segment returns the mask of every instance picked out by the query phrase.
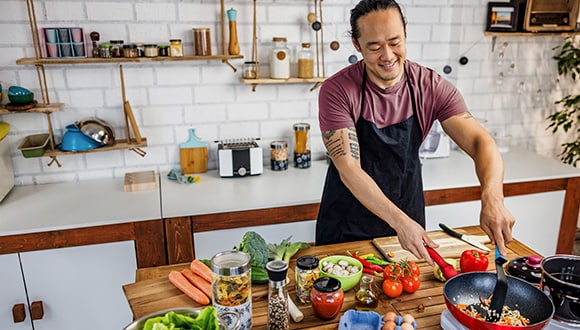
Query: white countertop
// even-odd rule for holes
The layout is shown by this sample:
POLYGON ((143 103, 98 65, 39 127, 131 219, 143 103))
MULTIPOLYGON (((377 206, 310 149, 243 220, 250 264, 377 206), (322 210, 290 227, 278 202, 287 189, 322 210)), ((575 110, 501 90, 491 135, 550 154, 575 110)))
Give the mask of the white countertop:
MULTIPOLYGON (((123 179, 82 181, 78 182, 15 187, 0 204, 0 236, 137 221, 193 215, 238 211, 315 203, 320 202, 327 166, 325 161, 314 161, 310 169, 299 169, 291 167, 287 170, 278 172, 270 170, 269 165, 264 165, 264 173, 257 176, 238 178, 220 178, 216 169, 200 174, 200 182, 193 184, 185 184, 168 180, 165 173, 160 174, 158 190, 137 192, 123 192, 123 179)), ((580 169, 563 164, 558 161, 519 149, 513 149, 504 155, 505 171, 505 182, 510 183, 580 176, 580 169)), ((428 159, 423 162, 424 190, 430 190, 465 187, 478 185, 472 160, 462 152, 452 151, 449 158, 428 159)))

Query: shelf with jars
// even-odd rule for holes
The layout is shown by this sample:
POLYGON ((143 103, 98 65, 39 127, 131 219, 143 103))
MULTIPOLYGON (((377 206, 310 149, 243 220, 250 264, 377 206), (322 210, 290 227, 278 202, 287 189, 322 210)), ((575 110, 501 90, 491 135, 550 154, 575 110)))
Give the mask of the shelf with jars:
POLYGON ((295 84, 312 83, 314 84, 310 90, 312 91, 319 87, 325 80, 324 45, 323 23, 322 12, 322 0, 314 0, 314 4, 315 12, 310 12, 307 16, 307 20, 315 32, 315 38, 314 49, 311 49, 311 43, 302 43, 302 48, 298 53, 296 62, 297 66, 296 76, 291 76, 290 63, 290 52, 287 46, 287 39, 284 37, 274 37, 272 40, 273 45, 268 58, 269 72, 269 76, 262 76, 260 72, 260 64, 258 60, 258 53, 256 21, 256 1, 254 0, 253 30, 252 43, 252 53, 251 60, 244 63, 243 71, 240 80, 242 83, 252 85, 252 91, 256 90, 257 85, 268 84, 295 84))

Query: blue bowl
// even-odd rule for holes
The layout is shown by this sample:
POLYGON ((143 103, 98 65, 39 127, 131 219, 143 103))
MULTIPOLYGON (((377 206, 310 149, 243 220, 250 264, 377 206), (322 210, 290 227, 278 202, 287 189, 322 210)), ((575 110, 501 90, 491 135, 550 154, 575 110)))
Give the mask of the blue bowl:
POLYGON ((78 129, 76 125, 72 124, 66 126, 66 132, 64 133, 60 147, 61 150, 66 151, 81 151, 94 149, 103 146, 103 144, 92 139, 84 134, 78 129))
POLYGON ((11 102, 15 104, 27 104, 33 102, 34 98, 34 94, 32 92, 25 88, 17 86, 10 86, 8 92, 8 97, 11 102))

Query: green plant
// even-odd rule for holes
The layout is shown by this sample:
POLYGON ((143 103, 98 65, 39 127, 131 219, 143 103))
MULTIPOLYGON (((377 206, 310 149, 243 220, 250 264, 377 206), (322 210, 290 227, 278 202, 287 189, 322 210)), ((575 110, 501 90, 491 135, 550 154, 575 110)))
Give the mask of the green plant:
MULTIPOLYGON (((562 144, 563 149, 560 158, 564 163, 572 165, 576 167, 580 157, 580 94, 576 95, 570 94, 554 103, 560 105, 561 109, 556 111, 547 117, 550 122, 548 128, 551 128, 553 133, 557 132, 560 127, 565 132, 571 131, 575 132, 576 140, 568 142, 562 144)), ((552 48, 558 53, 552 57, 557 62, 558 74, 564 77, 569 76, 574 81, 580 78, 580 48, 575 46, 572 38, 568 37, 562 45, 552 48)))

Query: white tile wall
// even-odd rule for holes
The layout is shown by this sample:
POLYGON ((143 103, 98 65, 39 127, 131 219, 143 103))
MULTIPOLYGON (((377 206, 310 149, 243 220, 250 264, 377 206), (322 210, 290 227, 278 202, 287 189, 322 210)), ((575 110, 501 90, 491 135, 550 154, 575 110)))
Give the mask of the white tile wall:
MULTIPOLYGON (((0 120, 11 123, 9 138, 18 185, 123 176, 128 171, 151 169, 162 171, 179 166, 178 144, 188 139, 188 128, 194 127, 201 138, 209 142, 219 139, 242 137, 260 137, 262 147, 266 149, 264 162, 269 163, 269 141, 292 137, 292 123, 304 121, 311 123, 313 156, 321 158, 324 152, 317 123, 317 91, 309 91, 311 85, 259 85, 253 93, 250 86, 239 83, 240 70, 236 73, 219 61, 188 62, 124 65, 126 91, 142 133, 148 139, 147 156, 143 158, 130 151, 118 151, 58 157, 62 167, 47 166, 48 158, 23 158, 17 148, 23 136, 47 131, 47 123, 43 115, 15 114, 0 116, 0 120)), ((513 135, 512 144, 556 158, 560 151, 559 144, 567 140, 562 134, 553 135, 547 130, 545 117, 554 109, 554 100, 580 87, 568 81, 556 82, 557 75, 552 48, 561 42, 561 37, 520 37, 498 38, 492 53, 492 38, 483 35, 487 0, 400 0, 408 21, 408 57, 441 72, 446 64, 454 69, 447 77, 461 90, 472 112, 492 131, 513 135), (461 56, 466 56, 470 62, 463 67, 457 62, 461 56), (498 53, 505 42, 505 55, 500 64, 498 53), (505 73, 501 85, 497 78, 500 72, 505 73)), ((221 52, 219 24, 219 0, 124 0, 118 1, 96 0, 63 1, 59 0, 35 0, 39 27, 60 26, 81 26, 88 35, 92 31, 100 32, 101 40, 122 39, 128 42, 166 42, 173 38, 182 38, 186 53, 192 54, 192 27, 210 27, 212 32, 212 52, 221 52)), ((46 66, 51 101, 65 103, 64 110, 51 116, 58 141, 67 124, 88 116, 98 116, 112 123, 118 136, 124 137, 119 70, 116 65, 46 66)), ((0 6, 0 61, 0 81, 6 91, 10 85, 24 86, 38 93, 35 67, 15 65, 17 58, 34 56, 24 0, 1 0, 0 6)), ((315 43, 315 35, 305 17, 314 9, 314 0, 260 0, 257 7, 259 60, 266 64, 271 37, 285 35, 294 51, 302 41, 315 43)), ((339 51, 324 50, 327 77, 347 64, 348 57, 356 53, 349 39, 349 11, 358 0, 331 0, 323 2, 324 42, 340 41, 339 51)), ((243 61, 251 58, 253 2, 226 0, 226 6, 238 9, 238 35, 244 60, 231 60, 234 67, 241 69, 243 61)), ((210 169, 216 166, 216 144, 210 143, 210 169)), ((262 65, 261 74, 268 75, 268 65, 262 65)))

